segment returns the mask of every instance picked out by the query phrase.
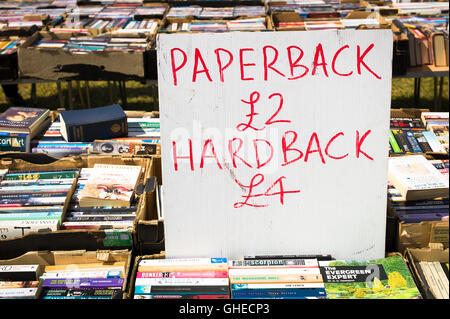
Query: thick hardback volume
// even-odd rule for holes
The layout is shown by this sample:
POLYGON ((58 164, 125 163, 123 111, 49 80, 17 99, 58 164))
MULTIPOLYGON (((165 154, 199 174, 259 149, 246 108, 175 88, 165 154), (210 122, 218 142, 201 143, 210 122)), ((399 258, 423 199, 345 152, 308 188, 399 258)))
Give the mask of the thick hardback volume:
POLYGON ((122 108, 118 105, 112 105, 103 107, 88 109, 69 111, 60 111, 61 134, 67 142, 88 142, 93 141, 96 139, 105 139, 126 136, 128 133, 127 118, 122 108))

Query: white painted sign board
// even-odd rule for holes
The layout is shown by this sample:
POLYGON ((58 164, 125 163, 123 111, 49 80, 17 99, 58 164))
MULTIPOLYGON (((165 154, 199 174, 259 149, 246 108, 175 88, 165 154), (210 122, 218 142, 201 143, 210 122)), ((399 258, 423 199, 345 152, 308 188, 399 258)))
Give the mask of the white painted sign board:
POLYGON ((359 260, 384 257, 385 237, 389 116, 391 96, 392 30, 344 30, 339 31, 279 32, 239 32, 216 34, 180 34, 158 35, 157 49, 162 151, 162 174, 164 187, 165 243, 167 257, 221 257, 236 258, 247 255, 302 254, 332 254, 335 258, 359 260))

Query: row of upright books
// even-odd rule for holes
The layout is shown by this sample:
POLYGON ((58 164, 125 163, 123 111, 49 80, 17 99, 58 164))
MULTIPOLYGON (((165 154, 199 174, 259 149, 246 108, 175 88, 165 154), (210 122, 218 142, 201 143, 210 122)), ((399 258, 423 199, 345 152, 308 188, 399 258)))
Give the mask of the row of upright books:
POLYGON ((330 256, 249 256, 234 260, 223 258, 161 259, 147 259, 143 257, 138 261, 134 284, 134 299, 303 299, 416 299, 422 297, 415 284, 403 259, 399 254, 382 259, 367 261, 351 261, 335 260, 330 256))

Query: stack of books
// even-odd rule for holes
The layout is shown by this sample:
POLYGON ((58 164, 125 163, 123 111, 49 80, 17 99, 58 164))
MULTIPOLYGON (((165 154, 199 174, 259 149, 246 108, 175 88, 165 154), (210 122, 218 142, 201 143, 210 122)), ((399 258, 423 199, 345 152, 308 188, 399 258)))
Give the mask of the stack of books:
MULTIPOLYGON (((449 182, 444 169, 440 171, 435 165, 441 166, 437 163, 435 164, 421 155, 406 155, 408 156, 392 157, 389 160, 389 175, 388 196, 395 211, 401 221, 409 223, 418 223, 424 221, 438 221, 448 219, 449 213, 449 182)), ((445 161, 440 163, 445 167, 445 161)))
POLYGON ((65 218, 61 226, 65 229, 131 229, 136 216, 137 206, 137 200, 133 199, 130 204, 130 207, 122 207, 118 208, 113 205, 109 206, 91 207, 80 207, 79 202, 81 197, 81 193, 90 177, 95 172, 96 168, 82 168, 78 179, 76 189, 72 196, 65 218))
POLYGON ((310 259, 251 259, 230 261, 229 266, 229 275, 231 287, 231 295, 232 299, 322 299, 326 298, 326 294, 322 276, 320 272, 318 261, 315 257, 310 259))
POLYGON ((61 133, 61 124, 58 117, 44 133, 34 139, 31 143, 32 152, 41 153, 46 153, 51 156, 57 158, 92 153, 100 155, 126 154, 149 155, 160 155, 160 122, 159 118, 145 118, 127 118, 128 128, 128 133, 127 137, 104 140, 96 140, 92 142, 67 142, 63 137, 61 133))
POLYGON ((0 151, 6 152, 7 151, 11 151, 30 152, 30 141, 49 126, 51 120, 49 116, 50 110, 46 109, 19 107, 10 107, 5 112, 0 115, 0 151))
POLYGON ((0 265, 0 299, 33 299, 37 298, 39 285, 38 276, 39 265, 17 265, 13 264, 11 265, 0 265))
POLYGON ((79 196, 79 207, 130 207, 135 197, 135 189, 140 180, 144 170, 141 166, 131 165, 117 165, 95 164, 93 169, 88 176, 79 196))
POLYGON ((264 6, 235 6, 233 16, 237 18, 238 17, 254 17, 265 16, 266 14, 266 10, 264 6))
POLYGON ((135 284, 134 299, 229 299, 230 293, 228 274, 228 266, 226 258, 193 258, 189 259, 142 259, 139 261, 135 284))
POLYGON ((60 265, 46 266, 44 272, 40 278, 42 282, 42 290, 41 299, 122 299, 125 278, 126 262, 104 262, 102 263, 74 264, 70 265, 60 265))
POLYGON ((266 24, 264 16, 259 18, 252 18, 233 20, 227 22, 227 26, 229 31, 254 31, 265 30, 266 28, 266 24))
POLYGON ((2 239, 9 239, 22 236, 30 232, 47 231, 54 231, 58 230, 61 220, 64 206, 68 201, 68 197, 71 193, 77 176, 78 176, 78 170, 55 170, 53 171, 18 171, 6 173, 0 183, 0 228, 2 228, 2 239))
POLYGON ((421 118, 426 128, 426 129, 434 133, 434 134, 446 153, 449 154, 449 112, 424 112, 421 114, 421 118))
MULTIPOLYGON (((0 41, 0 55, 6 55, 15 53, 20 45, 26 41, 24 40, 3 40, 5 41, 0 41)), ((0 23, 0 28, 1 30, 2 26, 0 23)))
POLYGON ((50 40, 44 39, 36 42, 32 45, 38 48, 53 49, 59 50, 60 49, 68 51, 81 53, 86 52, 95 52, 103 51, 107 52, 118 51, 133 51, 137 52, 141 51, 145 51, 148 45, 146 38, 131 38, 97 37, 93 38, 87 37, 73 37, 67 40, 50 40))

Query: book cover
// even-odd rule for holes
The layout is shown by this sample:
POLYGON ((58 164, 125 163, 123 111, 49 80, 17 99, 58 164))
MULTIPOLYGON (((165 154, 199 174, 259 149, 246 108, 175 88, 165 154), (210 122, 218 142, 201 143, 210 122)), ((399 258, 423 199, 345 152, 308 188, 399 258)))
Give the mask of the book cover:
POLYGON ((421 295, 414 282, 403 259, 399 254, 394 256, 376 260, 364 261, 320 261, 319 263, 324 281, 327 299, 421 299, 421 295))
POLYGON ((4 131, 15 132, 31 133, 34 127, 35 127, 47 117, 49 113, 48 109, 33 108, 21 107, 9 107, 5 112, 0 115, 0 130, 4 131))
POLYGON ((442 174, 422 155, 409 155, 411 156, 391 157, 389 160, 388 179, 392 184, 402 195, 407 200, 411 200, 430 199, 440 197, 448 197, 449 185, 448 179, 442 174))
POLYGON ((101 206, 124 207, 130 207, 136 185, 139 179, 142 169, 140 166, 126 165, 105 165, 95 164, 93 172, 88 178, 84 187, 80 193, 80 199, 79 203, 80 207, 94 207, 101 206))

